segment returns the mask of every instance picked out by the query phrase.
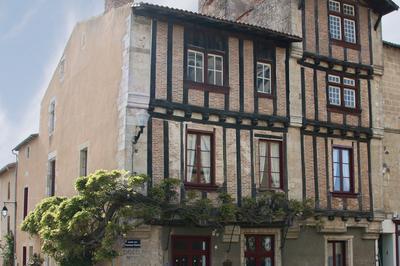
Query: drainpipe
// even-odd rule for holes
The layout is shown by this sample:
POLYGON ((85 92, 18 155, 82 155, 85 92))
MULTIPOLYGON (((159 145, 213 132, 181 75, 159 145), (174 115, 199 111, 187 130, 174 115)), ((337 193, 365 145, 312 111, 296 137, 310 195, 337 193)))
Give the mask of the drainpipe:
POLYGON ((15 168, 15 172, 14 191, 14 203, 15 201, 14 208, 14 266, 17 265, 16 259, 16 248, 17 226, 17 187, 18 169, 18 153, 15 152, 15 150, 12 150, 13 155, 15 155, 16 164, 15 168))

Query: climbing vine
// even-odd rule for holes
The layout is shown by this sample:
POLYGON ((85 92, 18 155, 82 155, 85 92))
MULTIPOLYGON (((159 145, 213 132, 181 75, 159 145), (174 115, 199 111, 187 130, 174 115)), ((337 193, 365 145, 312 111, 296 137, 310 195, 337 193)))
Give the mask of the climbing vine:
POLYGON ((176 179, 166 179, 149 189, 145 189, 148 179, 146 175, 132 176, 125 171, 114 171, 98 171, 86 177, 78 177, 75 186, 78 194, 70 198, 60 197, 52 197, 45 199, 27 216, 22 225, 22 230, 34 234, 39 235, 43 242, 42 251, 54 258, 61 265, 93 265, 97 262, 114 258, 118 253, 115 245, 122 235, 142 224, 173 224, 217 228, 221 228, 225 225, 232 224, 266 225, 275 222, 283 222, 287 224, 296 219, 302 219, 311 214, 311 205, 308 201, 302 202, 287 199, 283 193, 263 193, 254 198, 243 198, 243 204, 239 207, 231 196, 224 192, 218 192, 216 200, 200 197, 196 191, 188 191, 184 197, 179 193, 182 183, 176 179))
POLYGON ((8 234, 4 236, 4 244, 3 242, 1 246, 0 244, 0 253, 3 260, 3 265, 6 266, 13 266, 14 262, 14 236, 11 231, 8 234))

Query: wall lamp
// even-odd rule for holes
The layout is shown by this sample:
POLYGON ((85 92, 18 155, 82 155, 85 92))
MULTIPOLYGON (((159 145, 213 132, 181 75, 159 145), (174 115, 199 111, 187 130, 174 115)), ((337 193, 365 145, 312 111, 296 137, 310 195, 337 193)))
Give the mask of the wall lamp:
POLYGON ((150 116, 147 111, 143 110, 137 112, 135 116, 136 120, 136 124, 137 132, 132 141, 133 144, 137 144, 138 141, 144 129, 147 124, 148 120, 150 116))
POLYGON ((8 213, 8 207, 7 209, 6 204, 16 204, 16 202, 4 202, 4 206, 1 212, 1 214, 4 218, 7 217, 8 213))

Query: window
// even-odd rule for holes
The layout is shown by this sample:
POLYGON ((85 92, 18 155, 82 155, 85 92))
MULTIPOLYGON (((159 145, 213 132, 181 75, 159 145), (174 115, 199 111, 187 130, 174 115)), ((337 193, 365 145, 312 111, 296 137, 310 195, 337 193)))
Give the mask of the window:
POLYGON ((23 246, 22 259, 22 266, 27 266, 27 250, 26 246, 23 246))
POLYGON ((27 215, 28 213, 28 202, 29 192, 28 187, 25 187, 24 189, 24 193, 23 210, 23 218, 24 220, 27 215))
POLYGON ((26 158, 29 159, 30 157, 30 147, 29 145, 26 149, 26 158))
POLYGON ((7 187, 7 199, 10 200, 11 194, 11 186, 10 182, 8 182, 7 187))
POLYGON ((338 1, 330 0, 329 3, 329 27, 330 35, 331 39, 338 41, 342 41, 349 44, 357 44, 356 31, 356 17, 355 6, 348 4, 344 4, 338 1))
POLYGON ((353 158, 352 149, 335 147, 333 149, 333 191, 337 193, 353 193, 353 169, 352 171, 353 158))
POLYGON ((264 63, 260 62, 257 62, 257 92, 261 93, 270 94, 271 94, 271 64, 264 63))
POLYGON ((49 161, 48 179, 47 182, 47 195, 50 196, 54 196, 55 194, 55 186, 56 168, 56 161, 57 160, 53 159, 49 161))
POLYGON ((7 233, 10 233, 11 231, 11 219, 9 218, 11 218, 8 214, 7 219, 7 233))
POLYGON ((261 265, 266 266, 274 266, 274 236, 246 235, 245 238, 245 266, 257 266, 261 265))
POLYGON ((191 265, 196 266, 211 266, 210 257, 210 237, 201 237, 179 236, 172 236, 172 265, 177 266, 191 265))
POLYGON ((54 131, 55 129, 55 100, 52 100, 49 107, 49 129, 48 127, 50 136, 54 131))
POLYGON ((356 83, 355 79, 348 78, 335 75, 328 75, 328 97, 329 103, 327 104, 333 107, 340 107, 346 110, 350 111, 354 111, 358 110, 357 101, 356 83))
POLYGON ((223 57, 218 55, 208 54, 208 83, 213 85, 222 86, 223 86, 223 57))
POLYGON ((202 83, 204 82, 204 54, 201 52, 194 51, 192 50, 188 50, 188 65, 187 63, 188 71, 188 80, 195 82, 202 83))
POLYGON ((282 167, 281 142, 273 141, 268 141, 260 140, 259 145, 259 175, 260 179, 259 183, 260 185, 260 189, 283 189, 282 174, 282 167))
POLYGON ((87 164, 88 150, 87 148, 80 150, 80 176, 87 176, 87 164))
POLYGON ((213 140, 213 133, 192 131, 188 131, 187 138, 186 169, 186 184, 203 185, 209 185, 213 184, 213 151, 214 147, 213 140))
POLYGON ((346 266, 346 241, 328 241, 328 266, 346 266))

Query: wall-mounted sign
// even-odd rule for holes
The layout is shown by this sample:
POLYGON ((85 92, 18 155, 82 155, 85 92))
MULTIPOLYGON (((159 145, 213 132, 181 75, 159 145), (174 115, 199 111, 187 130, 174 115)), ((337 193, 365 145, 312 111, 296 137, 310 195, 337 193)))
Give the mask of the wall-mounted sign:
POLYGON ((137 249, 141 248, 141 240, 137 239, 129 239, 131 240, 126 240, 124 244, 124 248, 131 249, 137 249))

